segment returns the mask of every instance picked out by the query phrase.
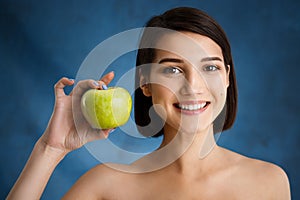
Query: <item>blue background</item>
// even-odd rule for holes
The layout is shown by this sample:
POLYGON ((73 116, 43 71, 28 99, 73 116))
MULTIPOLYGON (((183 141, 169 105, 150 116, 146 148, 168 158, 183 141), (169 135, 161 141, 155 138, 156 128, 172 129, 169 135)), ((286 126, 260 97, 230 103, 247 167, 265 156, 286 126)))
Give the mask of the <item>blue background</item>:
MULTIPOLYGON (((230 0, 221 2, 217 0, 203 1, 157 1, 141 1, 137 0, 125 1, 96 1, 92 0, 82 1, 41 1, 0 1, 0 53, 1 77, 0 150, 1 165, 0 170, 0 199, 4 199, 13 185, 22 169, 36 141, 43 132, 51 115, 54 102, 53 85, 62 76, 74 78, 83 60, 94 47, 102 41, 115 34, 132 28, 141 27, 151 16, 159 14, 168 9, 179 6, 192 6, 206 11, 220 23, 226 32, 231 42, 237 75, 239 94, 239 108, 235 126, 230 130, 222 134, 219 144, 242 154, 275 163, 283 168, 287 173, 290 180, 293 199, 300 199, 300 176, 298 170, 300 166, 300 95, 299 77, 300 73, 299 61, 300 55, 300 13, 298 9, 300 5, 298 1, 255 0, 249 1, 230 0)), ((57 167, 51 178, 43 195, 42 199, 59 199, 84 172, 99 163, 84 147, 69 154, 57 167)), ((133 65, 135 60, 128 60, 128 66, 133 65)))

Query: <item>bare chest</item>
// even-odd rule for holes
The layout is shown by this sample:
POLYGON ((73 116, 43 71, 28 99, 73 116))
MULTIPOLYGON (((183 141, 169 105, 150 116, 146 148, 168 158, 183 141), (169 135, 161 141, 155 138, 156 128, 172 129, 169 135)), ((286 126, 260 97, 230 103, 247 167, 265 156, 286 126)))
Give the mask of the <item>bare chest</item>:
POLYGON ((123 199, 127 199, 160 200, 197 200, 202 200, 212 199, 216 200, 220 199, 224 200, 228 199, 232 200, 237 199, 237 194, 233 188, 219 183, 214 184, 208 181, 204 181, 192 182, 188 183, 179 181, 175 179, 163 180, 156 179, 158 180, 154 180, 146 182, 140 182, 137 184, 132 183, 130 184, 124 184, 124 187, 113 193, 110 199, 119 200, 123 199))

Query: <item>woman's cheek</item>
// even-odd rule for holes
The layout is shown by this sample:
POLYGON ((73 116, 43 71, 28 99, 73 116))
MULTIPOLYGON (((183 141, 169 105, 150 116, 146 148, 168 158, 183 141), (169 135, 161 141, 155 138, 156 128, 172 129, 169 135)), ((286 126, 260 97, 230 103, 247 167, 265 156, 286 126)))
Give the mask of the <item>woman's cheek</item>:
POLYGON ((220 79, 222 78, 219 78, 211 80, 210 81, 208 85, 210 87, 208 88, 213 98, 213 102, 214 101, 212 105, 213 105, 214 115, 215 117, 220 113, 224 106, 226 102, 227 90, 226 83, 225 85, 225 80, 220 79))

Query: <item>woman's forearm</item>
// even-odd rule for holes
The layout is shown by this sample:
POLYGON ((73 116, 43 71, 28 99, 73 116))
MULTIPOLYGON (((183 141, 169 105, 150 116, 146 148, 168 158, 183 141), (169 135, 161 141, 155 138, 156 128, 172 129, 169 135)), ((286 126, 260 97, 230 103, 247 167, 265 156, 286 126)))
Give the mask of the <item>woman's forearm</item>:
POLYGON ((23 170, 15 184, 11 190, 7 198, 8 200, 13 199, 40 199, 41 196, 49 179, 55 168, 58 164, 64 157, 67 154, 61 150, 50 147, 43 144, 40 139, 35 145, 33 150, 23 170))

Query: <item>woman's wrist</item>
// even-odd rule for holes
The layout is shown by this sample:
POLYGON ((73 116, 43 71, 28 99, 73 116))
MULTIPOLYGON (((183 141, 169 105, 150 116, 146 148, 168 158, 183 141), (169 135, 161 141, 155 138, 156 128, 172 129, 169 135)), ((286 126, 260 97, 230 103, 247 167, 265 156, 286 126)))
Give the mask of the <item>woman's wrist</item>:
POLYGON ((67 155, 68 151, 48 145, 43 139, 44 138, 40 138, 36 143, 34 149, 35 152, 36 150, 36 153, 43 155, 51 162, 51 161, 58 164, 63 158, 67 155))

